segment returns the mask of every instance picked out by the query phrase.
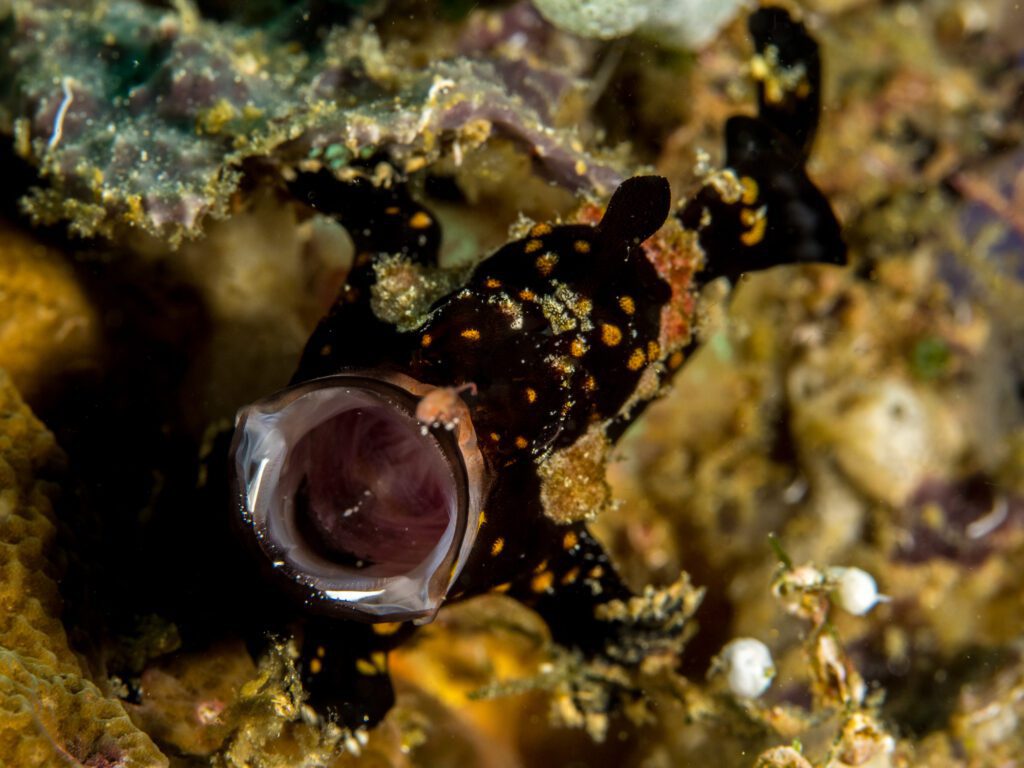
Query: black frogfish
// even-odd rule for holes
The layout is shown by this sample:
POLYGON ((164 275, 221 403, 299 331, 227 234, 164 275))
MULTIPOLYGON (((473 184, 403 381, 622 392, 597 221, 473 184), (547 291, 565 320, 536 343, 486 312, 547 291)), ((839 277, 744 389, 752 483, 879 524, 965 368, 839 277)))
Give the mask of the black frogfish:
POLYGON ((615 190, 597 224, 538 224, 479 263, 466 281, 439 295, 415 320, 396 321, 375 303, 383 267, 397 259, 416 268, 436 269, 441 233, 437 219, 399 183, 380 188, 361 178, 344 182, 327 172, 300 175, 291 186, 296 198, 338 219, 350 232, 358 254, 340 297, 310 338, 290 387, 240 410, 230 454, 234 527, 267 576, 306 613, 300 664, 312 706, 352 727, 374 724, 393 704, 386 654, 448 602, 496 590, 530 604, 549 623, 554 641, 592 656, 604 653, 615 628, 595 617, 595 607, 632 596, 581 516, 558 509, 548 483, 553 462, 586 441, 609 447, 657 389, 640 387, 651 371, 664 378, 669 371, 663 333, 674 288, 643 246, 673 215, 698 241, 705 263, 690 288, 712 279, 795 262, 844 263, 845 250, 831 206, 803 171, 819 116, 820 63, 815 41, 783 11, 769 7, 753 14, 749 25, 759 52, 777 71, 765 71, 758 92, 759 116, 731 118, 726 127, 726 166, 673 214, 668 181, 658 176, 630 177, 615 190))

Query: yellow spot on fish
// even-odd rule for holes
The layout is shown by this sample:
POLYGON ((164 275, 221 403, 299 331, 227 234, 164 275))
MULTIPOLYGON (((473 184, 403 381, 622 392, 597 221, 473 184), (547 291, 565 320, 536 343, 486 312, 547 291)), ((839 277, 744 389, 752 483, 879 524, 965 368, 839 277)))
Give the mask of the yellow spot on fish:
POLYGON ((625 295, 619 298, 618 302, 621 309, 626 315, 632 316, 635 312, 635 303, 632 297, 627 295, 625 295))
POLYGON ((461 331, 460 336, 465 339, 469 341, 478 341, 481 336, 480 331, 474 328, 468 328, 461 331))
POLYGON ((537 238, 542 237, 551 233, 552 227, 546 223, 538 223, 530 231, 530 236, 537 238))
POLYGON ((505 540, 501 537, 495 539, 492 544, 490 552, 492 557, 496 557, 503 551, 505 544, 505 540))
POLYGON ((586 345, 583 339, 577 337, 571 342, 570 351, 573 356, 578 358, 583 356, 586 351, 586 345))
POLYGON ((558 257, 556 253, 549 252, 537 258, 535 264, 537 270, 542 276, 546 277, 551 273, 558 261, 558 257))
POLYGON ((587 166, 585 162, 581 159, 576 161, 574 168, 575 172, 580 176, 584 175, 587 171, 587 166))
POLYGON ((519 292, 519 298, 524 301, 533 301, 536 297, 535 293, 528 289, 524 289, 519 292))
POLYGON ((485 510, 481 510, 478 519, 477 529, 479 530, 487 521, 486 512, 485 510))
POLYGON ((589 393, 595 391, 597 387, 596 381, 592 375, 587 375, 583 383, 584 390, 589 393))
POLYGON ((501 287, 502 285, 501 281, 495 278, 488 278, 485 282, 486 288, 496 289, 501 287))
POLYGON ((528 442, 525 437, 521 436, 517 436, 515 439, 515 446, 519 449, 524 449, 528 446, 528 442))
POLYGON ((617 346, 622 341, 622 331, 618 326, 606 323, 601 325, 601 339, 604 344, 611 347, 617 346))
POLYGON ((376 651, 371 654, 371 661, 379 671, 384 671, 386 667, 386 654, 382 651, 376 651))
POLYGON ((539 593, 545 592, 551 589, 554 581, 554 574, 550 571, 545 571, 535 576, 531 582, 531 588, 534 592, 539 593))
POLYGON ((375 634, 382 636, 389 636, 395 634, 401 626, 401 622, 385 622, 373 624, 371 626, 375 634))
POLYGON ((423 229, 429 227, 432 223, 431 217, 426 213, 422 211, 417 211, 409 220, 409 226, 414 229, 423 229))
POLYGON ((525 396, 529 404, 533 404, 537 399, 537 393, 535 389, 531 387, 526 387, 525 392, 525 396))
POLYGON ((428 333, 422 336, 421 341, 421 346, 426 348, 432 344, 433 339, 431 335, 428 333))
POLYGON ((588 573, 588 578, 593 579, 598 579, 602 577, 604 573, 603 566, 597 565, 592 568, 588 573))
POLYGON ((507 582, 502 584, 495 586, 492 591, 496 593, 503 594, 509 591, 511 583, 507 582))
POLYGON ((321 659, 324 658, 326 652, 325 647, 321 645, 316 648, 316 656, 321 659))
POLYGON ((385 213, 389 215, 398 215, 400 212, 400 208, 397 206, 389 206, 385 209, 385 213))
POLYGON ((499 434, 495 432, 491 432, 489 436, 492 441, 496 442, 500 441, 500 436, 499 434))
POLYGON ((310 671, 313 675, 318 674, 322 671, 322 664, 321 659, 315 658, 310 661, 309 667, 310 671))
POLYGON ((637 348, 631 353, 626 366, 632 371, 636 371, 643 367, 646 361, 646 357, 642 349, 637 348))
POLYGON ((660 354, 660 346, 658 342, 654 341, 649 341, 647 347, 647 357, 649 362, 652 362, 657 359, 660 354))
POLYGON ((574 549, 579 543, 577 534, 573 531, 567 531, 563 538, 563 548, 568 551, 574 549))
POLYGON ((357 671, 364 676, 374 676, 378 674, 379 670, 370 661, 360 658, 355 661, 357 671))
POLYGON ((672 370, 678 369, 682 364, 684 360, 683 352, 677 351, 671 354, 667 362, 668 368, 672 370))
POLYGON ((754 222, 750 228, 741 234, 740 238, 744 245, 751 246, 756 245, 762 241, 765 234, 767 222, 765 217, 762 212, 754 222))
POLYGON ((575 582, 579 575, 579 568, 575 566, 563 575, 561 582, 564 586, 575 582))
POLYGON ((581 297, 573 304, 573 312, 577 317, 589 315, 593 308, 593 304, 591 300, 581 297))
POLYGON ((584 240, 576 240, 573 245, 575 252, 583 254, 589 252, 591 248, 590 243, 584 240))
POLYGON ((535 252, 543 247, 543 242, 538 239, 532 239, 527 242, 524 248, 525 253, 529 254, 535 252))
POLYGON ((742 187, 741 200, 744 205, 751 206, 755 204, 759 195, 759 187, 755 179, 748 176, 744 176, 739 180, 742 187))

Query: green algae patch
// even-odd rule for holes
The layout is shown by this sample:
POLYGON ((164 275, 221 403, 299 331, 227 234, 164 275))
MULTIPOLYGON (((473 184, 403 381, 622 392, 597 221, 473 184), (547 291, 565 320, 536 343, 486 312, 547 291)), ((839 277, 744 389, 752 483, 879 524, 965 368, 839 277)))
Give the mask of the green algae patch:
POLYGON ((911 369, 915 376, 924 380, 932 380, 940 378, 948 369, 951 358, 950 348, 942 339, 935 337, 930 337, 921 340, 913 346, 910 356, 911 369))

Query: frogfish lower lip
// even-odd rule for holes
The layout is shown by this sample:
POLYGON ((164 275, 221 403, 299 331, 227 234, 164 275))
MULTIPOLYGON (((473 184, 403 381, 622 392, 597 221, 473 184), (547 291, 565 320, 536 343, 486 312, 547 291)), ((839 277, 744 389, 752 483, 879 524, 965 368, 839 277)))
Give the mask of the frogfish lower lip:
POLYGON ((417 405, 436 388, 395 372, 355 371, 299 383, 239 410, 230 451, 234 525, 273 583, 302 602, 305 611, 371 622, 430 621, 437 612, 473 548, 486 490, 486 473, 470 418, 461 418, 455 424, 429 425, 417 419, 417 405))

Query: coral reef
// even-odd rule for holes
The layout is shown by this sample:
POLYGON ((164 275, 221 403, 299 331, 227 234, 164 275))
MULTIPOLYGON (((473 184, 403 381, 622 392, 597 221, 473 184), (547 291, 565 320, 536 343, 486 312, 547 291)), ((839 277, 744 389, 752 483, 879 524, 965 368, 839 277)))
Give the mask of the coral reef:
POLYGON ((5 764, 28 767, 64 764, 134 768, 169 765, 146 734, 134 726, 120 702, 91 683, 70 647, 59 618, 61 603, 56 584, 57 564, 52 559, 56 526, 53 505, 56 488, 52 478, 62 459, 51 435, 26 408, 7 374, 0 371, 0 574, 2 612, 0 620, 0 753, 5 764))
POLYGON ((0 322, 0 367, 6 371, 21 394, 31 402, 45 400, 62 380, 99 366, 99 324, 95 308, 71 269, 57 249, 45 247, 14 227, 4 226, 0 230, 0 300, 4 305, 4 314, 0 322))
MULTIPOLYGON (((1024 65, 1021 5, 1013 0, 804 0, 783 3, 821 45, 821 60, 743 31, 741 2, 467 3, 460 0, 173 0, 10 0, 0 4, 0 141, 4 167, 0 212, 0 434, 0 765, 331 766, 718 765, 737 768, 954 767, 1009 764, 1021 754, 1024 667, 1024 438, 1021 225, 1024 65), (303 675, 351 651, 365 676, 379 677, 379 646, 283 607, 221 542, 225 483, 214 460, 237 409, 287 385, 309 336, 355 268, 376 256, 371 311, 406 334, 425 330, 434 304, 468 281, 478 261, 547 222, 554 228, 596 225, 622 179, 654 173, 669 179, 676 215, 640 248, 668 289, 655 340, 660 352, 627 404, 635 423, 580 420, 582 439, 544 456, 538 474, 545 518, 562 543, 586 523, 588 552, 605 552, 629 591, 604 598, 529 608, 501 590, 447 605, 411 638, 396 629, 386 666, 395 685, 376 728, 346 728, 318 711, 303 675), (743 150, 743 120, 755 101, 785 121, 821 96, 818 131, 787 130, 782 179, 819 187, 841 221, 851 267, 793 266, 742 279, 745 264, 704 259, 722 234, 754 243, 741 256, 755 262, 792 238, 767 227, 782 188, 742 180, 780 170, 743 150), (429 213, 433 224, 384 243, 362 233, 377 221, 359 201, 372 194, 400 195, 400 211, 429 213), (319 174, 359 192, 332 217, 311 209, 297 182, 319 174), (561 645, 579 604, 595 629, 599 654, 561 645), (401 254, 422 235, 438 257, 429 269, 401 254), (15 390, 58 436, 66 460, 15 390)), ((480 528, 483 559, 531 554, 530 529, 490 520, 480 528)), ((546 327, 576 321, 566 294, 553 288, 540 313, 546 327)), ((523 591, 555 595, 554 564, 522 576, 523 591)), ((463 414, 457 403, 436 420, 442 427, 463 414)))

